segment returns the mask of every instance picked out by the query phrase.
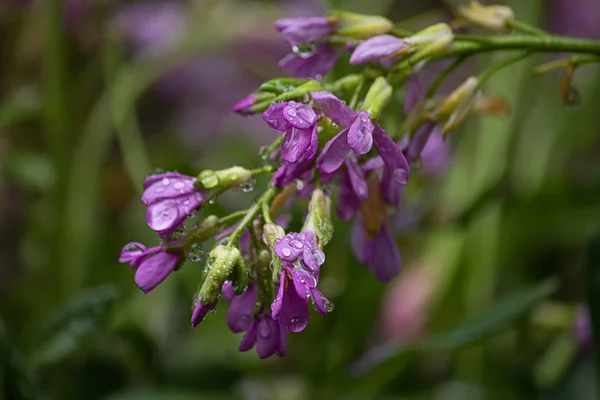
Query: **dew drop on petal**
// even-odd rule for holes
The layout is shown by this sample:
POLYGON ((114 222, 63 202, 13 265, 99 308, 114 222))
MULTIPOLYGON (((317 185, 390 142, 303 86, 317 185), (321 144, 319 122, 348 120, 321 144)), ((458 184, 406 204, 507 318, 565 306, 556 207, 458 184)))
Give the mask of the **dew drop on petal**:
POLYGON ((408 174, 406 170, 398 168, 393 171, 392 174, 394 180, 399 183, 402 184, 406 183, 408 178, 408 174))
POLYGON ((284 257, 289 257, 291 254, 291 250, 289 248, 285 247, 281 249, 281 253, 282 253, 284 257))
POLYGON ((180 190, 184 188, 185 187, 185 183, 186 182, 178 181, 174 183, 173 188, 177 190, 180 190))
POLYGON ((175 202, 167 201, 165 202, 158 203, 151 208, 151 212, 148 221, 149 226, 153 229, 157 231, 162 231, 170 229, 175 221, 179 218, 180 214, 179 210, 175 202))
POLYGON ((301 243, 299 240, 294 239, 289 242, 290 245, 298 249, 302 249, 303 247, 302 241, 301 243))
POLYGON ((123 248, 123 252, 132 253, 140 253, 144 251, 139 245, 135 244, 128 244, 123 248))
POLYGON ((291 319, 290 320, 288 324, 288 330, 292 332, 294 332, 298 331, 303 328, 303 327, 306 323, 306 318, 301 318, 295 317, 291 319))
POLYGON ((163 178, 161 182, 162 182, 162 185, 167 186, 170 184, 170 180, 167 178, 163 178))

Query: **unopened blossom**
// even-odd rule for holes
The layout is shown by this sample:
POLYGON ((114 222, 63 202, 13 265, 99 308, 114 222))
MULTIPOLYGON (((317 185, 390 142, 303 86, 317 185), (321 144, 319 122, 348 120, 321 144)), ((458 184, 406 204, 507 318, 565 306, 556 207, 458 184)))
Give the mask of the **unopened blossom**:
POLYGON ((254 114, 250 111, 251 106, 255 103, 254 102, 256 95, 252 94, 241 100, 233 106, 232 111, 239 114, 244 115, 250 115, 254 114))
POLYGON ((275 320, 271 316, 267 314, 265 309, 261 308, 259 312, 255 313, 256 304, 258 297, 258 288, 256 284, 251 285, 240 296, 235 296, 230 283, 226 283, 223 288, 224 297, 231 302, 227 315, 227 322, 230 329, 235 333, 245 332, 239 347, 240 351, 244 352, 256 347, 257 353, 262 360, 276 354, 282 357, 285 355, 287 348, 286 330, 280 325, 280 321, 275 320))
POLYGON ((286 132, 281 147, 281 155, 284 160, 291 163, 296 163, 302 158, 311 159, 315 156, 318 146, 318 116, 310 106, 293 101, 283 102, 272 104, 262 115, 263 119, 274 129, 281 132, 286 132))
POLYGON ((390 35, 379 35, 363 41, 354 50, 350 59, 350 64, 356 65, 363 64, 370 62, 376 62, 386 67, 391 67, 399 61, 401 55, 405 53, 409 46, 401 39, 390 35))
POLYGON ((200 207, 205 197, 205 192, 200 191, 194 187, 195 177, 188 176, 173 172, 158 174, 147 177, 143 184, 144 190, 142 197, 142 201, 147 207, 146 218, 147 224, 161 236, 168 235, 180 227, 193 211, 200 207))
POLYGON ((307 302, 312 297, 315 309, 322 314, 327 313, 328 300, 324 298, 316 287, 318 282, 320 267, 325 259, 324 253, 318 249, 316 236, 313 232, 291 233, 280 239, 275 244, 274 251, 283 262, 283 268, 281 272, 279 285, 276 297, 271 306, 271 311, 273 318, 277 319, 288 332, 300 332, 307 326, 309 313, 307 302))
POLYGON ((324 17, 311 17, 307 18, 294 18, 282 19, 275 22, 274 26, 277 31, 281 33, 282 38, 292 46, 296 46, 320 40, 324 38, 334 31, 337 25, 335 19, 324 17))
POLYGON ((326 43, 318 43, 308 50, 304 51, 296 48, 279 62, 279 67, 288 72, 295 78, 322 79, 333 67, 342 53, 342 50, 326 43))
POLYGON ((325 145, 317 161, 317 168, 324 173, 331 173, 337 170, 344 162, 351 151, 358 156, 368 153, 373 145, 391 172, 392 178, 403 184, 407 181, 409 170, 405 157, 393 141, 378 124, 371 121, 369 112, 364 110, 357 112, 349 107, 330 92, 323 91, 311 93, 313 99, 322 109, 324 115, 343 128, 336 136, 325 145))
POLYGON ((129 263, 132 268, 136 269, 135 279, 134 280, 137 286, 146 294, 153 290, 157 286, 173 271, 178 267, 183 258, 183 253, 179 250, 166 249, 164 245, 148 248, 141 243, 133 242, 125 245, 122 250, 119 259, 119 263, 129 263))

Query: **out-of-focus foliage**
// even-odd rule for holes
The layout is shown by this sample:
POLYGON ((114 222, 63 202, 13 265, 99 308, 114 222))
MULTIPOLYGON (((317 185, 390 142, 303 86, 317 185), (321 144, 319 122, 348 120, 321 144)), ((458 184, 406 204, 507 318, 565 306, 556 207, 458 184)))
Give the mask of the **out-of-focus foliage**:
MULTIPOLYGON (((349 252, 349 224, 337 223, 322 272, 321 290, 336 306, 325 318, 314 314, 306 331, 289 337, 288 357, 259 360, 253 352, 238 353, 239 337, 227 330, 224 313, 215 313, 193 331, 189 324, 191 301, 203 264, 189 263, 148 296, 134 286, 132 270, 116 261, 123 242, 155 238, 145 225, 140 197, 142 179, 157 167, 194 174, 201 169, 254 164, 260 147, 276 137, 260 119, 229 115, 230 108, 263 81, 281 75, 276 63, 288 51, 270 24, 279 17, 316 15, 328 7, 385 15, 407 29, 417 29, 438 20, 449 20, 452 2, 400 0, 331 0, 329 4, 297 0, 265 1, 230 0, 150 1, 3 0, 0 4, 0 391, 5 399, 105 399, 110 400, 407 398, 460 399, 497 398, 594 399, 597 374, 590 354, 580 352, 574 332, 575 309, 585 300, 586 279, 583 266, 600 262, 589 243, 600 222, 600 147, 597 106, 600 102, 600 75, 597 66, 580 67, 574 79, 581 100, 575 108, 565 108, 560 99, 558 74, 531 76, 531 68, 551 58, 539 56, 504 70, 489 81, 485 91, 507 98, 511 111, 506 117, 474 119, 449 137, 453 160, 448 170, 435 177, 415 170, 406 189, 404 210, 394 222, 406 272, 387 286, 378 283, 349 252)), ((599 38, 600 5, 592 0, 507 0, 521 20, 563 34, 599 38)), ((469 71, 480 70, 494 60, 482 56, 451 75, 441 92, 455 87, 469 71)), ((228 211, 250 203, 254 195, 238 192, 219 205, 228 211)), ((341 77, 350 70, 340 65, 333 73, 341 77)), ((441 70, 433 64, 426 74, 441 70)))

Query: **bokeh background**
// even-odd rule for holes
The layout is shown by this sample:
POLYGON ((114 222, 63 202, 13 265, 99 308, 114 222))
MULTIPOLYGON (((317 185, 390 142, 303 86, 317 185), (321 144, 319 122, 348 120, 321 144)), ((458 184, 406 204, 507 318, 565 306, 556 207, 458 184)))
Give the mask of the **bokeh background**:
MULTIPOLYGON (((239 336, 227 330, 224 304, 196 329, 190 329, 191 301, 203 263, 189 263, 147 296, 133 284, 133 270, 116 262, 122 245, 133 240, 153 244, 156 236, 146 227, 140 197, 142 179, 159 167, 193 175, 204 168, 259 165, 258 149, 277 137, 259 118, 245 118, 228 113, 231 107, 263 81, 283 75, 276 64, 289 50, 270 25, 278 18, 321 15, 328 7, 387 16, 405 29, 417 29, 440 20, 449 21, 452 2, 421 0, 253 1, 249 0, 135 1, 101 0, 0 0, 0 397, 4 399, 105 399, 109 400, 266 399, 596 399, 596 372, 585 312, 586 268, 600 263, 595 238, 600 218, 600 77, 597 66, 580 67, 573 81, 580 94, 576 105, 564 106, 559 91, 560 72, 533 77, 531 67, 557 56, 537 56, 503 71, 490 80, 485 93, 504 97, 511 107, 505 116, 472 118, 411 175, 403 211, 392 220, 403 257, 403 273, 394 282, 383 286, 356 261, 349 248, 349 224, 337 223, 322 272, 321 290, 336 306, 325 318, 314 313, 305 332, 289 336, 288 357, 259 360, 254 352, 238 353, 239 336)), ((509 0, 520 20, 566 35, 600 39, 600 3, 596 0, 509 0)), ((450 76, 441 92, 451 90, 466 77, 503 57, 481 56, 450 76)), ((248 205, 256 194, 237 192, 208 210, 222 214, 248 205)), ((291 210, 298 221, 306 203, 291 210)), ((432 65, 423 73, 433 77, 440 66, 432 65)), ((342 64, 333 71, 333 77, 347 73, 342 64)))

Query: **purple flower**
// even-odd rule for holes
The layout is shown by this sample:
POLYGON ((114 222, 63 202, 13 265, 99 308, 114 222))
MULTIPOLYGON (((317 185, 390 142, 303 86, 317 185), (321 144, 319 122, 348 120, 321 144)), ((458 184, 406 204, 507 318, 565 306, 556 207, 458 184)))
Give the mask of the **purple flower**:
POLYGON ((350 64, 357 65, 369 62, 377 62, 386 67, 390 67, 397 63, 399 56, 403 50, 409 47, 403 40, 390 35, 381 35, 362 41, 355 49, 350 59, 350 64))
POLYGON ((323 315, 327 312, 329 302, 316 287, 318 282, 320 267, 326 258, 323 253, 317 246, 317 239, 315 233, 308 232, 290 233, 276 242, 274 250, 284 263, 280 277, 280 281, 276 298, 271 305, 271 311, 273 318, 279 320, 282 326, 289 332, 300 332, 307 326, 309 314, 307 304, 308 299, 312 297, 314 308, 323 315))
POLYGON ((442 133, 437 128, 431 135, 421 154, 421 171, 426 174, 432 176, 436 176, 441 174, 446 171, 452 158, 448 144, 444 141, 442 133))
POLYGON ((146 214, 146 218, 148 225, 162 236, 168 235, 178 228, 192 212, 200 206, 205 197, 205 193, 196 189, 193 185, 196 178, 177 173, 171 172, 147 177, 143 184, 144 190, 142 197, 142 201, 148 208, 146 214))
POLYGON ((291 163, 296 163, 303 157, 306 159, 311 159, 315 156, 318 146, 318 116, 310 106, 292 101, 287 102, 282 102, 271 105, 262 115, 264 121, 266 122, 274 129, 281 132, 285 132, 285 136, 281 148, 281 155, 284 160, 291 163))
POLYGON ((586 355, 591 355, 594 350, 594 345, 591 322, 588 308, 584 306, 580 306, 577 310, 575 322, 575 331, 581 352, 586 355))
POLYGON ((274 25, 277 31, 281 33, 283 39, 293 46, 301 45, 319 40, 325 37, 335 30, 336 26, 335 22, 325 17, 311 17, 307 18, 295 18, 283 19, 276 21, 274 25))
POLYGON ((254 284, 247 288, 245 292, 238 296, 234 296, 230 283, 223 286, 224 294, 231 302, 227 315, 227 322, 231 330, 235 333, 246 332, 239 346, 239 350, 245 352, 256 346, 257 353, 261 359, 267 358, 275 354, 282 356, 286 354, 287 345, 286 330, 280 326, 280 322, 267 315, 262 309, 255 317, 255 308, 258 297, 258 286, 254 284))
POLYGON ((124 246, 119 257, 119 262, 124 263, 129 263, 132 268, 137 269, 134 280, 137 285, 146 295, 157 286, 173 271, 177 268, 182 259, 182 251, 168 251, 162 246, 147 248, 142 243, 132 242, 124 246))
POLYGON ((391 173, 391 177, 404 185, 408 177, 409 167, 404 156, 393 141, 378 124, 373 124, 367 111, 356 112, 328 91, 311 93, 313 99, 323 110, 324 115, 340 126, 344 127, 333 139, 326 144, 317 160, 317 168, 323 173, 331 173, 337 170, 344 162, 351 150, 357 155, 363 155, 370 151, 373 144, 391 173))
MULTIPOLYGON (((349 220, 355 216, 361 205, 368 198, 368 190, 363 169, 358 163, 355 157, 349 156, 345 161, 345 168, 342 169, 340 175, 340 186, 339 199, 336 206, 336 213, 341 220, 349 220)), ((379 161, 382 159, 378 157, 379 161)))
POLYGON ((365 227, 361 217, 357 217, 354 222, 351 234, 351 242, 353 250, 358 260, 362 263, 382 282, 389 282, 396 276, 400 269, 401 263, 401 257, 392 233, 387 224, 381 223, 378 229, 374 232, 369 232, 365 227))
POLYGON ((250 115, 254 114, 250 111, 250 107, 254 104, 254 101, 257 95, 251 94, 250 95, 244 98, 237 103, 236 104, 232 109, 233 112, 243 115, 250 115))
POLYGON ((297 49, 282 59, 279 63, 280 68, 291 73, 292 76, 297 78, 322 79, 333 67, 341 54, 341 50, 326 43, 319 43, 307 52, 303 52, 297 49))
POLYGON ((315 159, 309 159, 303 158, 295 163, 285 163, 281 166, 279 168, 274 175, 273 182, 275 186, 281 188, 286 186, 297 179, 307 180, 311 180, 314 175, 312 169, 315 164, 315 159))

